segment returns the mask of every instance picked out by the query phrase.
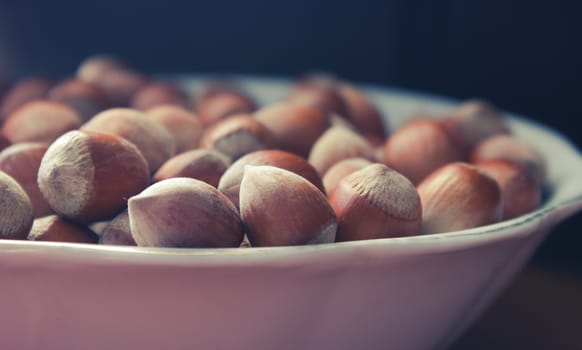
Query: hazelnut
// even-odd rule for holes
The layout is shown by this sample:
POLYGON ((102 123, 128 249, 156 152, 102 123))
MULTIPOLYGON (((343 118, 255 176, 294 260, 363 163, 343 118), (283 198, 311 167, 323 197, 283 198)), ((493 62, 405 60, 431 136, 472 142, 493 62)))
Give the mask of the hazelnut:
POLYGON ((113 245, 117 245, 136 246, 135 240, 133 238, 130 225, 129 218, 128 210, 126 209, 119 214, 108 223, 104 228, 101 233, 99 241, 100 244, 113 245))
POLYGON ((112 68, 106 70, 94 83, 101 88, 113 106, 117 107, 128 106, 134 94, 142 87, 148 83, 148 78, 144 75, 136 71, 125 68, 124 69, 116 68, 112 68))
POLYGON ((219 180, 230 164, 229 158, 221 153, 213 150, 202 149, 198 149, 179 154, 171 158, 162 165, 153 178, 157 182, 170 178, 181 177, 187 177, 197 179, 205 182, 217 188, 219 180))
POLYGON ((223 94, 221 93, 230 94, 235 94, 239 95, 244 99, 250 98, 238 87, 234 85, 228 81, 216 79, 212 79, 207 81, 206 81, 198 88, 193 97, 194 104, 197 105, 203 101, 216 95, 223 94))
POLYGON ((77 111, 84 122, 88 120, 101 111, 109 107, 109 103, 104 93, 94 84, 78 79, 68 79, 54 86, 48 93, 47 97, 51 100, 59 102, 69 106, 77 111))
POLYGON ((274 246, 312 244, 333 242, 335 238, 337 225, 334 213, 325 196, 318 188, 301 176, 289 171, 271 166, 256 166, 246 165, 240 188, 240 211, 247 236, 253 246, 274 246))
POLYGON ((78 79, 91 83, 95 83, 99 81, 108 70, 117 69, 123 69, 127 65, 118 58, 109 55, 99 54, 87 58, 80 64, 77 70, 76 75, 78 79))
POLYGON ((244 173, 245 166, 250 165, 270 165, 290 171, 305 178, 315 186, 323 193, 325 192, 320 176, 310 163, 305 159, 293 153, 280 150, 263 150, 247 154, 236 161, 227 169, 220 179, 218 189, 228 197, 237 208, 239 207, 239 198, 240 186, 244 173))
POLYGON ((267 128, 251 115, 245 114, 239 114, 219 122, 207 129, 201 141, 201 147, 208 148, 212 148, 224 154, 234 161, 244 155, 255 151, 270 148, 273 143, 273 138, 271 133, 267 128))
POLYGON ((145 158, 152 173, 156 171, 163 163, 175 154, 176 144, 172 136, 165 127, 142 112, 134 109, 124 108, 113 108, 100 113, 82 126, 80 130, 87 131, 92 131, 115 134, 126 139, 136 145, 145 158))
POLYGON ((502 219, 503 203, 500 188, 496 181, 483 171, 468 163, 455 162, 444 166, 433 172, 418 185, 417 189, 421 199, 423 214, 421 232, 426 234, 446 232, 471 228, 498 222, 502 219))
POLYGON ((25 239, 33 223, 33 209, 32 204, 23 188, 11 177, 4 172, 0 171, 0 202, 0 228, 0 239, 25 239))
POLYGON ((352 158, 348 158, 340 161, 336 163, 327 170, 324 175, 322 179, 325 190, 328 194, 332 193, 335 188, 340 181, 342 179, 348 175, 365 167, 372 164, 370 160, 363 158, 357 157, 352 158))
POLYGON ((287 98, 288 103, 314 107, 330 113, 334 113, 351 121, 351 116, 344 100, 338 91, 335 84, 331 84, 326 82, 319 81, 315 82, 306 82, 295 85, 291 90, 287 98))
POLYGON ((255 117, 274 135, 278 148, 295 153, 303 157, 307 157, 313 145, 318 138, 330 125, 330 117, 328 113, 310 106, 295 105, 287 103, 277 103, 271 105, 265 106, 255 113, 255 117))
POLYGON ((95 132, 77 130, 66 133, 50 145, 42 159, 38 173, 38 183, 40 190, 51 207, 57 214, 76 221, 85 222, 92 222, 111 218, 124 208, 128 198, 144 189, 150 182, 149 173, 146 161, 135 145, 124 139, 115 135, 95 132))
POLYGON ((27 238, 28 240, 39 241, 65 242, 76 243, 97 243, 99 238, 95 233, 86 226, 82 224, 72 222, 56 215, 51 215, 35 219, 31 230, 27 238))
POLYGON ((470 100, 458 106, 445 115, 441 117, 439 121, 451 136, 453 140, 463 152, 464 157, 468 156, 475 146, 485 139, 493 135, 500 134, 505 134, 510 132, 503 116, 496 110, 494 106, 487 102, 482 100, 470 100))
POLYGON ((337 216, 338 226, 336 241, 346 241, 383 238, 414 235, 420 232, 422 213, 420 198, 413 184, 404 176, 382 164, 371 164, 343 178, 329 196, 329 201, 337 216))
POLYGON ((382 116, 379 110, 367 96, 362 91, 349 84, 345 83, 338 86, 338 92, 345 102, 349 113, 351 122, 355 125, 366 138, 383 143, 386 137, 386 128, 384 124, 382 116))
POLYGON ((215 188, 208 184, 199 180, 188 178, 171 178, 152 185, 139 194, 129 199, 128 206, 131 231, 134 239, 138 246, 174 247, 238 247, 243 239, 243 233, 241 220, 235 207, 226 197, 215 188))
POLYGON ((174 105, 186 108, 190 107, 186 94, 176 86, 168 83, 155 82, 147 84, 139 88, 133 96, 131 102, 131 106, 136 109, 142 110, 146 110, 159 105, 174 105))
POLYGON ((321 176, 325 174, 327 170, 336 163, 347 158, 359 157, 375 161, 375 152, 372 146, 360 135, 348 129, 340 127, 332 127, 323 133, 317 140, 312 148, 308 159, 321 176))
POLYGON ((475 148, 470 158, 472 163, 476 163, 493 159, 505 159, 520 163, 529 168, 539 183, 544 185, 547 175, 546 164, 543 156, 536 148, 524 141, 509 135, 496 135, 486 139, 475 148))
POLYGON ((511 219, 530 212, 539 207, 541 200, 542 191, 538 181, 530 169, 520 163, 503 159, 494 159, 480 162, 475 164, 478 168, 484 171, 497 181, 501 190, 502 199, 504 204, 502 218, 504 220, 511 219))
POLYGON ((0 171, 0 202, 0 239, 25 239, 32 226, 34 215, 32 209, 32 204, 25 191, 14 179, 4 172, 0 171))
POLYGON ((9 175, 20 184, 27 194, 32 203, 35 217, 42 217, 52 214, 53 212, 40 191, 37 181, 37 176, 42 158, 48 148, 48 144, 44 143, 19 143, 11 146, 0 152, 0 170, 9 175))
POLYGON ((81 126, 82 120, 78 112, 66 105, 55 101, 45 100, 35 100, 24 104, 9 114, 2 128, 2 132, 12 143, 25 142, 43 142, 50 143, 63 134, 68 131, 76 129, 81 126))
POLYGON ((384 146, 384 161, 388 166, 401 173, 415 184, 417 184, 433 171, 445 164, 462 160, 464 156, 462 152, 442 126, 437 121, 428 119, 416 119, 406 123, 392 133, 388 138, 384 146))
POLYGON ((256 105, 254 101, 248 96, 238 93, 226 92, 217 93, 199 101, 196 105, 195 109, 196 113, 201 119, 204 126, 209 126, 232 115, 246 113, 251 113, 255 111, 256 105))
POLYGON ((35 77, 30 77, 19 81, 10 88, 5 94, 0 105, 0 125, 4 121, 8 114, 9 114, 17 108, 27 102, 43 98, 45 97, 51 86, 51 82, 45 78, 35 77))
POLYGON ((191 112, 182 107, 174 105, 158 105, 145 112, 149 117, 166 127, 166 128, 174 138, 176 143, 176 154, 197 148, 202 137, 204 128, 200 120, 191 112))

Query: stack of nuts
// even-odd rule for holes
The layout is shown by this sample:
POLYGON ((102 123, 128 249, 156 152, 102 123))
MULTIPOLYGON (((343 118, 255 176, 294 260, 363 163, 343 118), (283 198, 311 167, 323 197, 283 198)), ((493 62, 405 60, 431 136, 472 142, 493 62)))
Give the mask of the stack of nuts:
POLYGON ((299 245, 440 233, 485 225, 523 215, 539 207, 546 174, 544 159, 533 147, 512 136, 504 118, 488 103, 477 100, 468 101, 435 118, 414 117, 387 136, 381 112, 363 92, 353 85, 322 74, 300 78, 291 88, 285 100, 259 107, 251 96, 226 82, 210 82, 192 97, 171 82, 154 80, 113 57, 95 55, 81 64, 75 77, 56 83, 37 76, 14 83, 0 98, 0 238, 164 247, 231 247, 299 245))

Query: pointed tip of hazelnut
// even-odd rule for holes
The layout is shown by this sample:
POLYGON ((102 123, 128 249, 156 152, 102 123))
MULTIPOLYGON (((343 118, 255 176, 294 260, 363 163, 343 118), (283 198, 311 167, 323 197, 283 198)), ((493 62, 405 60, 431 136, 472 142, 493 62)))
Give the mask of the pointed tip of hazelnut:
POLYGON ((244 174, 240 188, 240 207, 241 215, 249 239, 253 246, 269 246, 314 244, 334 241, 337 226, 334 213, 322 192, 303 177, 289 171, 271 166, 257 166, 247 165, 244 170, 244 174))

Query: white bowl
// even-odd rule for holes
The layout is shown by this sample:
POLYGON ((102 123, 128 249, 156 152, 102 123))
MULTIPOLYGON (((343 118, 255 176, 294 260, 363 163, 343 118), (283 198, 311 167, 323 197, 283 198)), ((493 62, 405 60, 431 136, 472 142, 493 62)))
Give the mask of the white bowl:
MULTIPOLYGON (((539 124, 514 116, 508 116, 514 134, 535 144, 548 160, 550 193, 543 206, 531 214, 490 226, 443 234, 298 247, 235 249, 153 249, 36 242, 0 241, 0 277, 2 284, 0 303, 0 344, 6 349, 270 349, 445 349, 474 321, 511 280, 554 226, 582 207, 582 157, 563 137, 539 124)), ((394 128, 412 111, 421 108, 436 112, 448 109, 453 101, 431 96, 375 87, 365 87, 386 115, 390 126, 394 128)), ((283 96, 288 86, 288 80, 238 77, 237 81, 261 102, 273 101, 283 96)), ((178 80, 195 90, 201 79, 186 77, 178 80)))

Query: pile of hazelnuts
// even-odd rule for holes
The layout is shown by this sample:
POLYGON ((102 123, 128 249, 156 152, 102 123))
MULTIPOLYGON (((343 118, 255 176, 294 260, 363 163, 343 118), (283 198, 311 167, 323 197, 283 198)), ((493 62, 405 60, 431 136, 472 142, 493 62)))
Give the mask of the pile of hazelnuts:
POLYGON ((489 102, 470 100, 434 117, 418 113, 390 133, 381 112, 362 90, 340 79, 323 75, 308 75, 295 81, 284 100, 260 107, 250 94, 230 82, 210 80, 192 96, 172 82, 151 78, 116 58, 98 54, 83 61, 74 76, 56 83, 38 76, 17 81, 0 94, 0 238, 164 247, 245 247, 298 245, 440 233, 486 225, 529 213, 540 205, 546 174, 544 159, 535 148, 511 134, 505 118, 489 102))

